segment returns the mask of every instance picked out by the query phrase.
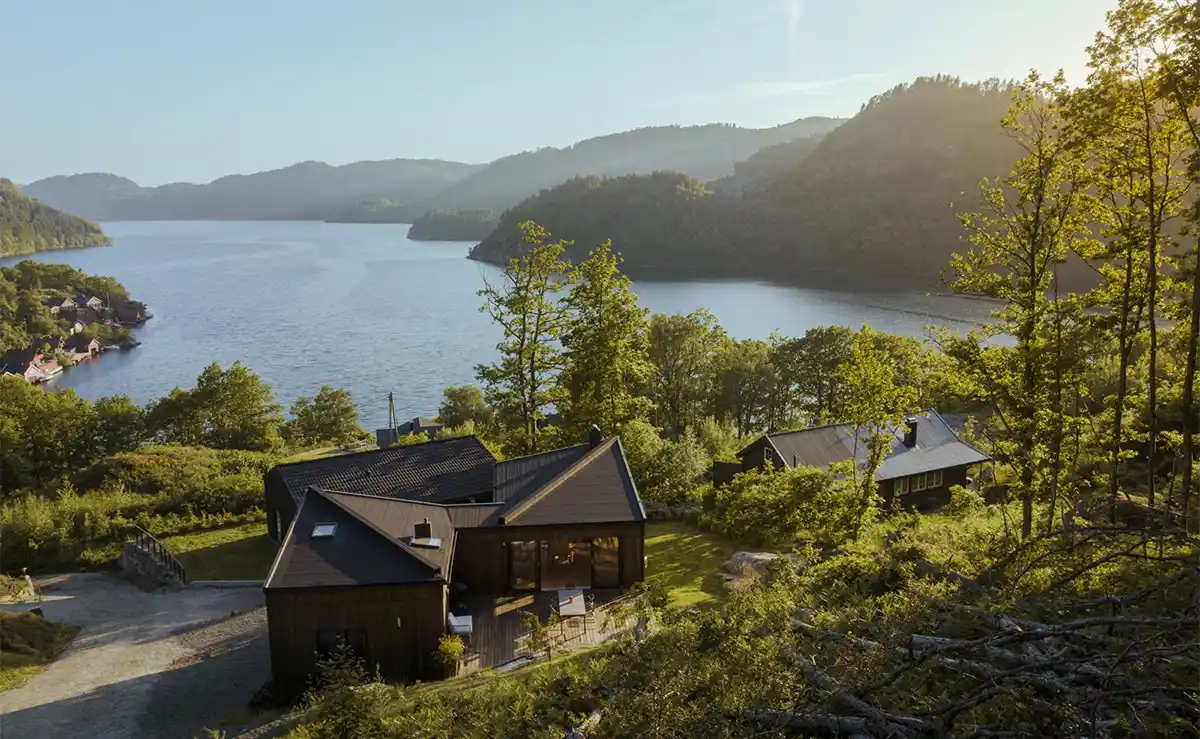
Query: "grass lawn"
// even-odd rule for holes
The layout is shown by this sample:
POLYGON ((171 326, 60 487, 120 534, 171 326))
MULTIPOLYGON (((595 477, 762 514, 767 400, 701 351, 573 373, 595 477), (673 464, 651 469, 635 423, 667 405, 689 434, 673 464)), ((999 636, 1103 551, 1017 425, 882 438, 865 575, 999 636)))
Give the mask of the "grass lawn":
POLYGON ((64 651, 78 632, 79 627, 45 621, 40 617, 28 612, 16 613, 0 612, 0 692, 19 687, 43 669, 50 662, 64 651))
POLYGON ((647 522, 646 529, 645 553, 648 558, 647 577, 663 577, 670 592, 670 607, 681 608, 697 605, 723 597, 726 591, 717 573, 739 546, 713 533, 702 531, 682 521, 647 522))
POLYGON ((167 537, 162 541, 183 565, 189 580, 245 580, 264 579, 276 554, 276 545, 266 535, 267 524, 262 522, 167 537))
POLYGON ((311 460, 331 456, 335 456, 344 453, 343 448, 336 446, 331 446, 312 449, 297 453, 289 456, 283 459, 281 463, 287 463, 311 460))

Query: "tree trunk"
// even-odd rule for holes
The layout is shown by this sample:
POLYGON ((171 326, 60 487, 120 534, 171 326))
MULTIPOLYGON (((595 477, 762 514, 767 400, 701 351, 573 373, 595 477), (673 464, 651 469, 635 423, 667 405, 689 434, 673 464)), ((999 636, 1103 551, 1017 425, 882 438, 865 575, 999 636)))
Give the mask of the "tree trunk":
POLYGON ((1196 262, 1193 268, 1192 291, 1190 309, 1190 321, 1187 348, 1185 373, 1182 391, 1183 431, 1183 466, 1181 486, 1181 507, 1185 526, 1189 531, 1195 528, 1189 515, 1190 511, 1192 480, 1192 468, 1195 455, 1194 440, 1197 424, 1194 394, 1197 357, 1197 346, 1200 335, 1200 236, 1197 237, 1196 262))
POLYGON ((1116 504, 1119 486, 1120 456, 1123 428, 1124 403, 1128 390, 1128 371, 1129 359, 1132 349, 1132 341, 1129 336, 1130 307, 1133 271, 1132 254, 1126 252, 1125 279, 1121 304, 1120 326, 1118 335, 1119 359, 1118 384, 1115 403, 1110 452, 1109 510, 1111 524, 1116 522, 1116 504))
MULTIPOLYGON (((1157 461, 1157 336, 1156 317, 1157 291, 1158 233, 1161 226, 1162 210, 1157 201, 1157 190, 1155 156, 1152 134, 1152 117, 1154 113, 1154 105, 1146 96, 1143 82, 1143 103, 1146 126, 1144 140, 1146 149, 1148 173, 1148 234, 1147 301, 1149 340, 1148 394, 1149 452, 1147 499, 1148 507, 1153 508, 1155 501, 1155 477, 1157 461)), ((1165 186, 1169 184, 1170 170, 1165 173, 1165 186)))

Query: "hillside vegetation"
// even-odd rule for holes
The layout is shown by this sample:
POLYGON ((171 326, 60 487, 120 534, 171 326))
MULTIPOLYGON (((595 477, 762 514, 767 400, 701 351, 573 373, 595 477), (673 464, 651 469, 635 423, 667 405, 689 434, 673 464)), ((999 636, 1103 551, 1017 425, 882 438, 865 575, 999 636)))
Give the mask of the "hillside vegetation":
POLYGON ((254 174, 225 176, 207 184, 176 183, 144 188, 129 179, 110 174, 85 174, 53 177, 35 182, 24 188, 27 193, 57 206, 97 220, 171 220, 202 219, 323 220, 336 218, 358 207, 365 199, 380 198, 405 203, 423 203, 439 190, 478 169, 479 165, 433 160, 400 159, 384 161, 367 161, 338 166, 312 161, 254 174))
POLYGON ((420 207, 416 207, 384 198, 370 198, 336 216, 329 218, 326 222, 339 223, 384 223, 393 224, 412 223, 422 211, 420 207))
POLYGON ((0 256, 32 253, 38 251, 106 245, 111 243, 110 239, 102 232, 98 225, 56 209, 23 194, 11 180, 0 178, 0 256))
POLYGON ((408 234, 408 239, 422 241, 479 241, 487 237, 498 225, 499 217, 496 212, 484 209, 466 210, 430 210, 414 220, 408 234))
POLYGON ((951 204, 967 210, 979 205, 977 181, 1006 172, 1020 153, 998 123, 1010 103, 1010 87, 994 82, 968 84, 951 77, 922 78, 876 96, 851 120, 827 134, 785 142, 764 149, 736 165, 734 174, 701 187, 682 174, 661 172, 646 176, 571 181, 530 198, 503 214, 498 231, 483 242, 471 257, 495 263, 514 253, 516 225, 527 219, 544 225, 557 236, 578 242, 575 253, 595 245, 607 234, 626 260, 623 268, 633 275, 748 277, 807 284, 913 289, 935 288, 950 255, 962 249, 961 228, 951 204))
POLYGON ((622 253, 624 273, 637 277, 737 273, 744 260, 730 265, 729 238, 735 232, 723 223, 723 216, 736 214, 736 201, 714 195, 697 181, 677 172, 659 172, 648 175, 629 175, 613 178, 587 177, 574 179, 541 193, 504 212, 495 231, 471 251, 471 259, 499 264, 523 251, 520 224, 531 219, 558 236, 575 242, 566 249, 566 258, 579 262, 596 245, 610 238, 614 250, 622 253))
POLYGON ((484 208, 501 211, 542 190, 579 176, 618 176, 667 170, 680 172, 700 180, 710 180, 733 174, 734 164, 748 158, 764 147, 830 131, 842 123, 842 119, 813 117, 766 129, 746 129, 726 124, 651 127, 589 139, 564 148, 547 147, 498 159, 472 175, 449 187, 435 198, 435 208, 484 208))

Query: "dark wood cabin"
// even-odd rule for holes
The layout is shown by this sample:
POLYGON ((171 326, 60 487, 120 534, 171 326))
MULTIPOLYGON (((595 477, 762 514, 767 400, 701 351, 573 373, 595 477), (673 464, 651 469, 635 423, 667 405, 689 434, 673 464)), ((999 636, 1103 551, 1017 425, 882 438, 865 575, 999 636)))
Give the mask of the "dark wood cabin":
MULTIPOLYGON (((953 429, 935 410, 927 409, 906 419, 899 427, 888 430, 894 437, 891 449, 876 474, 880 495, 888 505, 899 494, 900 506, 926 512, 938 509, 949 502, 951 485, 967 485, 969 469, 992 459, 988 455, 959 440, 953 429)), ((777 469, 807 466, 826 468, 832 464, 863 457, 866 452, 864 443, 855 444, 855 430, 852 424, 836 424, 800 430, 767 433, 738 452, 739 463, 713 465, 714 484, 727 484, 737 472, 766 468, 777 469)))
POLYGON ((427 680, 440 676, 433 654, 446 629, 449 601, 459 595, 491 595, 572 588, 624 588, 644 579, 644 512, 618 438, 601 441, 597 435, 585 444, 489 465, 488 489, 478 490, 477 469, 465 463, 439 473, 415 471, 417 461, 450 463, 457 458, 431 448, 472 450, 472 443, 462 440, 452 445, 442 442, 364 453, 376 455, 408 451, 401 459, 393 455, 369 465, 360 454, 314 461, 346 460, 345 482, 363 481, 362 468, 397 474, 390 483, 347 492, 310 483, 289 514, 288 501, 295 501, 287 484, 335 475, 330 464, 304 473, 276 468, 267 478, 284 487, 272 510, 285 527, 282 545, 265 584, 273 678, 283 691, 301 689, 322 655, 342 640, 389 681, 427 680))

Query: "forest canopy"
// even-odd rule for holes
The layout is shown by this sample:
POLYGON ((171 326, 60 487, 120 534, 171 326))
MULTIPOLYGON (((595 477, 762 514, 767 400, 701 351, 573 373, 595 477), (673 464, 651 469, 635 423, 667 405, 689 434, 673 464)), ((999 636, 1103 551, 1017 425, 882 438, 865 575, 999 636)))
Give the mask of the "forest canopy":
POLYGON ((0 178, 0 256, 32 253, 38 251, 85 247, 111 244, 111 240, 103 233, 98 225, 56 209, 23 194, 11 180, 0 178))

